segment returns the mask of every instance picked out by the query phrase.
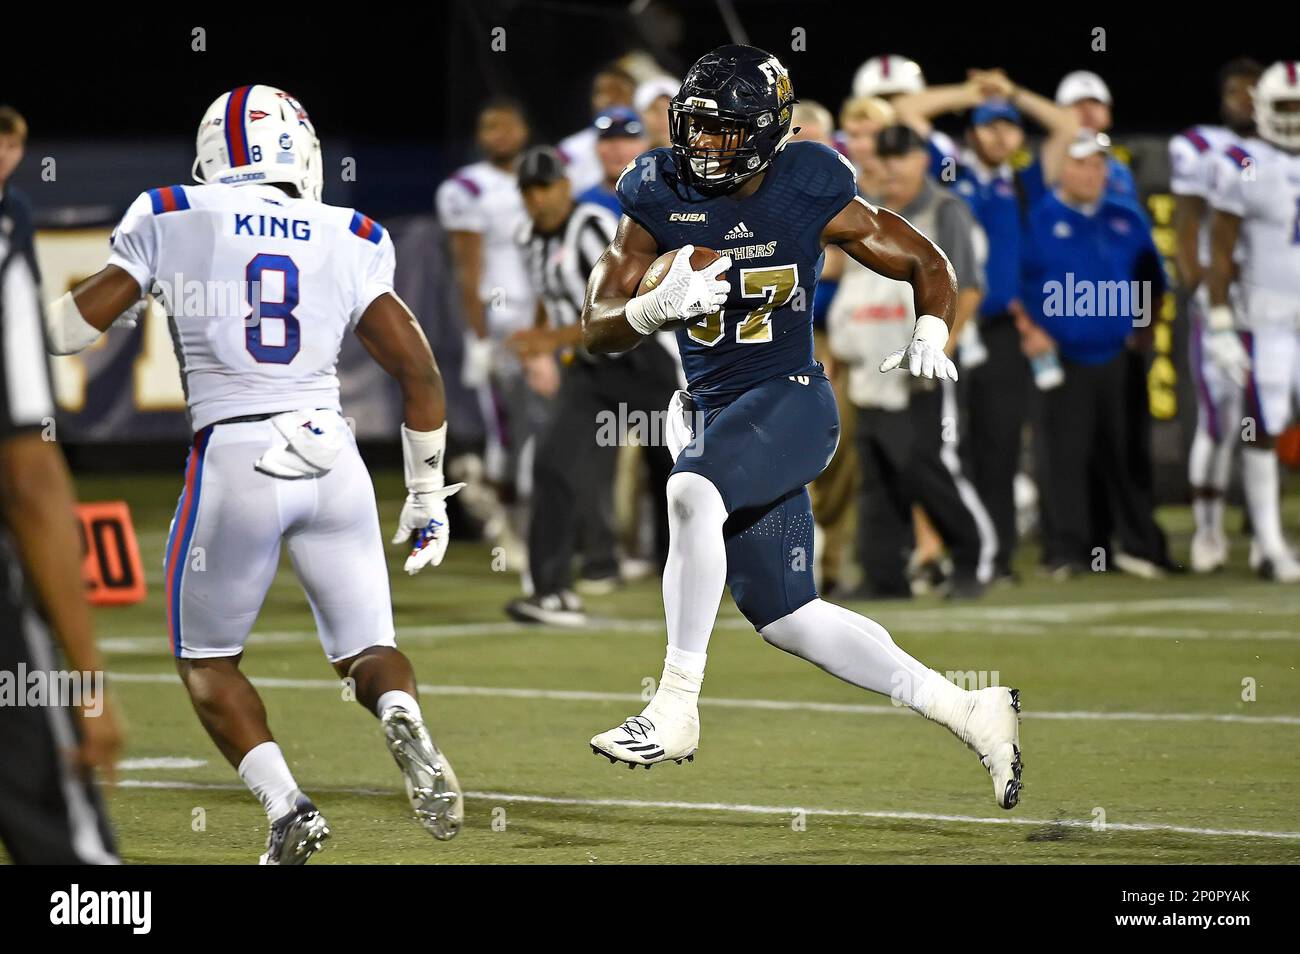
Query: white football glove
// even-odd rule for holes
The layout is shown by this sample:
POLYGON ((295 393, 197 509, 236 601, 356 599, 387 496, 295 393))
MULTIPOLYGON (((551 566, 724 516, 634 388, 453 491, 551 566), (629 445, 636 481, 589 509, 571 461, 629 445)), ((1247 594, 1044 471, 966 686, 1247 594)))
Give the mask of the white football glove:
POLYGON ((119 315, 111 324, 110 328, 135 328, 149 307, 149 298, 143 297, 119 315))
POLYGON ((445 423, 434 431, 415 431, 401 425, 405 479, 408 491, 392 543, 399 544, 411 541, 412 549, 405 562, 404 570, 412 576, 429 563, 436 566, 441 563, 448 545, 450 533, 445 500, 464 487, 464 482, 444 487, 443 468, 447 428, 445 423))
POLYGON ((392 544, 400 544, 410 541, 412 549, 404 564, 404 569, 411 576, 430 563, 436 567, 442 562, 448 546, 450 530, 445 501, 449 497, 464 487, 465 483, 457 483, 440 489, 424 492, 410 491, 403 505, 397 530, 392 540, 392 544))
POLYGON ((679 250, 663 280, 651 291, 628 301, 624 312, 629 324, 641 334, 648 335, 657 331, 665 322, 675 319, 689 320, 711 314, 724 306, 731 289, 730 283, 717 277, 732 266, 730 256, 724 255, 697 272, 691 268, 690 261, 695 246, 687 244, 679 250))
POLYGON ((936 316, 922 315, 916 319, 912 338, 907 347, 891 353, 880 363, 879 370, 883 373, 899 368, 906 357, 908 364, 906 369, 915 377, 921 377, 956 381, 958 377, 956 366, 944 352, 949 333, 946 323, 936 316))
POLYGON ((1211 361, 1228 376, 1235 386, 1244 387, 1253 362, 1233 327, 1233 316, 1230 306, 1220 305, 1209 309, 1207 328, 1202 340, 1203 346, 1211 361))
POLYGON ((471 331, 465 334, 465 342, 462 363, 461 381, 464 387, 474 390, 487 384, 493 362, 493 341, 489 338, 480 338, 471 331))

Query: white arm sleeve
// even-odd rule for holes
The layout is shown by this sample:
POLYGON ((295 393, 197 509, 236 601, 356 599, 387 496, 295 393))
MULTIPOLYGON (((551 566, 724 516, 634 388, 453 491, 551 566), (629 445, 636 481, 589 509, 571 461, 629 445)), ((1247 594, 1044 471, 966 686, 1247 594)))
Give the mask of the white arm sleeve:
POLYGON ((1227 155, 1215 155, 1212 171, 1212 189, 1209 196, 1210 203, 1214 208, 1238 216, 1244 216, 1247 204, 1244 171, 1240 164, 1227 155))
POLYGON ((124 269, 135 278, 143 293, 152 287, 157 268, 159 245, 157 220, 153 212, 151 199, 147 193, 142 193, 130 206, 110 238, 111 251, 108 263, 124 269))
POLYGON ((463 231, 472 232, 485 232, 488 226, 487 217, 478 196, 473 190, 472 183, 458 176, 454 176, 441 184, 437 191, 436 203, 439 220, 445 230, 451 232, 463 231))
POLYGON ((366 243, 367 254, 359 276, 355 303, 349 319, 349 328, 354 330, 368 306, 382 295, 394 292, 395 249, 389 232, 385 228, 380 242, 377 246, 366 243))
POLYGON ((1197 196, 1208 199, 1208 168, 1213 159, 1213 151, 1202 152, 1182 133, 1171 138, 1168 148, 1171 168, 1170 185, 1171 192, 1176 195, 1197 196))

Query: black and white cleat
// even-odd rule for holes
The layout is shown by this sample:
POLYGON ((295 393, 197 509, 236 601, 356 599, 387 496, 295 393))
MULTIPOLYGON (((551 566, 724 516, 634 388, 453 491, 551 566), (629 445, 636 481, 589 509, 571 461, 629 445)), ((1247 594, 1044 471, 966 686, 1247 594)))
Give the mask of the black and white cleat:
POLYGON ((325 818, 307 796, 300 793, 296 799, 294 809, 273 823, 268 833, 266 850, 259 860, 259 865, 303 865, 316 853, 321 850, 331 833, 325 818))

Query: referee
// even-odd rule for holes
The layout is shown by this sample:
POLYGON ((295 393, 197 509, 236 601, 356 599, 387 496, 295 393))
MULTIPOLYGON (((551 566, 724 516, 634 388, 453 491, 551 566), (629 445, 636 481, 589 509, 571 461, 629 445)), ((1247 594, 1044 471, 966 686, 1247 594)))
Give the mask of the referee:
POLYGON ((42 429, 54 416, 43 334, 41 299, 28 209, 17 192, 0 180, 0 403, 0 674, 16 691, 0 698, 0 838, 13 861, 22 864, 116 864, 115 841, 91 773, 96 768, 112 771, 121 742, 116 717, 102 689, 103 662, 92 638, 90 616, 79 569, 81 549, 74 516, 74 499, 66 464, 54 443, 43 436, 42 429), (93 699, 83 695, 78 706, 56 704, 69 701, 31 696, 32 676, 58 673, 61 664, 70 672, 95 674, 99 691, 93 699), (55 642, 63 650, 63 663, 56 661, 55 642))
MULTIPOLYGON (((608 210, 591 203, 575 203, 561 156, 544 145, 526 152, 517 173, 530 221, 521 236, 527 265, 540 301, 537 327, 515 334, 509 342, 523 356, 566 352, 568 356, 549 424, 538 442, 534 462, 533 506, 528 535, 529 563, 534 595, 512 601, 505 609, 514 619, 558 625, 581 625, 586 621, 579 598, 571 591, 575 536, 585 519, 582 507, 607 507, 618 453, 603 422, 614 422, 622 440, 621 426, 644 416, 647 423, 664 411, 679 383, 678 359, 659 339, 619 356, 591 355, 581 348, 581 312, 588 277, 614 236, 618 221, 608 210)), ((664 489, 672 463, 665 446, 646 446, 650 482, 660 520, 666 520, 664 489)))

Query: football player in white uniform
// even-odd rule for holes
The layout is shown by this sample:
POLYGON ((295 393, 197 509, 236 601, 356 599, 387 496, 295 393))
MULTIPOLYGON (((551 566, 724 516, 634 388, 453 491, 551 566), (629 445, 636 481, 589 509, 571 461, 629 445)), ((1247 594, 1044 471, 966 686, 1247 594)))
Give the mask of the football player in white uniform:
POLYGON ((1243 481, 1263 573, 1282 582, 1300 582, 1300 565, 1285 542, 1280 523, 1278 465, 1273 442, 1289 422, 1293 397, 1300 395, 1300 63, 1281 60, 1264 71, 1254 89, 1255 135, 1221 153, 1210 202, 1215 210, 1211 224, 1206 350, 1225 372, 1244 386, 1244 421, 1242 457, 1243 481), (1241 305, 1235 309, 1228 294, 1232 279, 1238 271, 1241 305), (1240 267, 1233 260, 1240 244, 1240 267))
POLYGON ((271 733, 260 696, 239 668, 244 646, 276 570, 283 541, 309 600, 326 655, 362 705, 379 717, 391 752, 400 767, 417 820, 439 840, 454 837, 462 820, 462 796, 454 773, 424 726, 411 664, 396 647, 389 588, 373 486, 340 408, 336 363, 343 334, 351 331, 401 387, 404 421, 401 430, 408 492, 394 543, 415 539, 405 567, 409 574, 441 562, 449 539, 445 500, 463 485, 445 486, 442 470, 446 435, 443 382, 420 326, 393 291, 394 245, 384 228, 357 211, 321 204, 321 154, 315 131, 299 102, 278 89, 254 84, 223 94, 210 106, 199 127, 194 177, 202 185, 163 187, 139 195, 112 236, 108 265, 50 306, 46 329, 51 352, 66 355, 86 348, 119 317, 139 311, 143 295, 152 290, 169 317, 195 435, 165 557, 168 630, 178 670, 204 728, 265 808, 271 825, 262 864, 302 864, 330 834, 325 819, 298 787, 271 733))
MULTIPOLYGON (((1252 89, 1263 68, 1254 61, 1244 58, 1228 62, 1219 73, 1222 125, 1197 125, 1173 137, 1168 144, 1172 172, 1170 186, 1175 198, 1176 255, 1182 286, 1188 295, 1190 364, 1197 386, 1198 421, 1189 456, 1189 482, 1192 491, 1195 532, 1191 543, 1190 564, 1194 572, 1211 572, 1224 566, 1229 548, 1223 528, 1224 496, 1236 447, 1241 411, 1241 389, 1210 355, 1207 346, 1226 340, 1206 335, 1205 323, 1209 300, 1205 273, 1209 265, 1209 198, 1219 156, 1254 132, 1252 89)), ((1229 298, 1235 299, 1235 282, 1229 298)))

